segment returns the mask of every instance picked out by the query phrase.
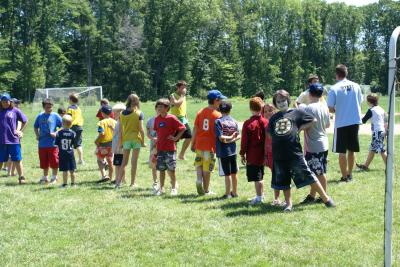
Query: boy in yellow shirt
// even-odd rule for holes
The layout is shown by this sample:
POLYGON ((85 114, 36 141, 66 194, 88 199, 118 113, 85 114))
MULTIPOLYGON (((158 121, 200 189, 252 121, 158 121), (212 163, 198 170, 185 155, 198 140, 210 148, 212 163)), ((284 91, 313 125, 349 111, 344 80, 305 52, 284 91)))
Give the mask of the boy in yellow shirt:
POLYGON ((100 183, 110 181, 113 174, 113 166, 112 161, 113 157, 112 148, 112 143, 113 133, 116 125, 116 121, 109 116, 112 112, 112 108, 107 105, 101 107, 101 111, 103 118, 98 124, 98 135, 95 141, 96 146, 97 146, 96 150, 97 160, 98 166, 101 174, 101 178, 98 182, 100 183), (109 174, 105 176, 105 167, 104 158, 108 165, 108 170, 109 174))
POLYGON ((78 153, 79 159, 79 164, 84 164, 83 158, 82 137, 83 128, 82 128, 84 121, 81 110, 78 105, 79 101, 78 95, 76 94, 71 94, 69 97, 69 101, 70 105, 68 108, 66 113, 72 117, 72 125, 71 130, 75 132, 76 134, 76 141, 74 145, 74 149, 76 149, 78 153))

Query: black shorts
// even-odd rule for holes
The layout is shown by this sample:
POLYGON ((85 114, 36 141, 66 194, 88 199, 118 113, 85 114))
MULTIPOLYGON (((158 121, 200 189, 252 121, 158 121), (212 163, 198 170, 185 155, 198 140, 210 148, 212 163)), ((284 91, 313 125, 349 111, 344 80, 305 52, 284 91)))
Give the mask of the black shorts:
POLYGON ((305 157, 306 162, 307 160, 307 164, 311 171, 317 176, 322 175, 327 173, 327 161, 328 151, 323 151, 325 152, 315 153, 306 152, 305 157))
POLYGON ((191 129, 188 123, 186 123, 185 126, 186 129, 182 135, 180 139, 190 139, 192 138, 192 134, 191 129))
POLYGON ((336 128, 334 133, 333 148, 333 152, 336 153, 346 153, 347 151, 348 150, 354 152, 359 152, 359 139, 358 137, 359 125, 357 124, 353 125, 343 127, 337 128, 336 128))
POLYGON ((123 158, 123 154, 114 154, 113 159, 113 165, 116 166, 121 166, 122 164, 123 158))
POLYGON ((250 182, 254 182, 261 181, 263 180, 264 170, 264 166, 252 165, 246 165, 246 175, 249 183, 250 182))
POLYGON ((219 169, 219 175, 222 176, 228 176, 232 174, 236 174, 238 172, 237 161, 237 156, 235 155, 231 155, 231 156, 219 158, 218 160, 219 164, 218 171, 219 169))
POLYGON ((76 163, 75 158, 73 154, 61 154, 60 152, 59 157, 59 171, 63 172, 68 171, 75 171, 76 169, 76 163))
POLYGON ((293 180, 297 188, 300 188, 312 184, 317 181, 316 176, 312 173, 305 160, 303 156, 298 156, 293 159, 287 160, 273 160, 272 176, 271 187, 275 190, 286 190, 290 189, 291 185, 291 180, 293 180))
POLYGON ((76 138, 74 146, 75 149, 81 146, 82 144, 82 136, 83 128, 80 126, 75 125, 71 127, 71 130, 75 132, 76 133, 76 137, 74 138, 76 138))

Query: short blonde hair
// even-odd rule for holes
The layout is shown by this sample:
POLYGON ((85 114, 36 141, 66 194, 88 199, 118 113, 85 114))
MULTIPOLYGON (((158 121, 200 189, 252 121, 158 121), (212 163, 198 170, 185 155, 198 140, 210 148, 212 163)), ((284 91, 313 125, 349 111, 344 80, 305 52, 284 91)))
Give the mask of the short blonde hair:
POLYGON ((63 125, 68 126, 66 127, 70 127, 72 123, 72 119, 73 120, 71 115, 66 114, 66 116, 65 114, 62 118, 62 121, 63 125))

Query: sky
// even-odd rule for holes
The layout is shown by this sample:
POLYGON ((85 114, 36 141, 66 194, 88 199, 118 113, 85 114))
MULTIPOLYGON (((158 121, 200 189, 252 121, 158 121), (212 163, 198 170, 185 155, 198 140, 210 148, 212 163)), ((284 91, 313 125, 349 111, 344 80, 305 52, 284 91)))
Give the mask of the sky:
POLYGON ((337 2, 343 2, 349 5, 360 6, 369 4, 374 3, 379 1, 377 0, 327 0, 328 3, 337 2))

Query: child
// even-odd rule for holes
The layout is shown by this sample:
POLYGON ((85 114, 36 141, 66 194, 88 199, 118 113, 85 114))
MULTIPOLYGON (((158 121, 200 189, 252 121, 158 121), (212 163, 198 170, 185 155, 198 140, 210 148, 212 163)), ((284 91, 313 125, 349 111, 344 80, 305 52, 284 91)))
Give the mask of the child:
POLYGON ((182 80, 177 82, 176 87, 176 93, 171 94, 170 98, 171 104, 171 109, 170 113, 176 116, 180 122, 181 122, 185 125, 186 129, 183 135, 182 134, 182 139, 184 139, 181 150, 178 157, 181 161, 185 159, 184 155, 191 142, 192 134, 187 117, 187 105, 186 103, 187 83, 182 80))
POLYGON ((157 177, 157 170, 156 166, 157 150, 156 146, 157 138, 157 134, 155 130, 154 129, 154 125, 155 119, 159 114, 157 108, 157 106, 155 106, 156 112, 156 116, 151 117, 147 122, 146 127, 147 137, 149 138, 150 142, 150 147, 149 166, 152 170, 153 184, 153 190, 157 191, 158 190, 157 177))
POLYGON ((164 185, 165 183, 165 171, 168 171, 171 181, 171 195, 174 196, 178 194, 176 186, 176 178, 175 174, 176 162, 176 143, 182 136, 186 129, 184 125, 173 115, 168 114, 170 103, 169 99, 161 99, 156 102, 156 108, 159 115, 155 118, 154 125, 154 129, 157 135, 157 170, 160 171, 160 187, 156 194, 160 195, 165 193, 164 185))
MULTIPOLYGON (((5 168, 7 172, 7 176, 15 176, 16 165, 15 165, 11 159, 10 157, 7 163, 7 167, 5 168)), ((20 108, 21 101, 15 98, 12 98, 10 102, 11 105, 10 106, 17 109, 21 109, 20 108)), ((22 125, 21 121, 18 121, 17 124, 17 130, 20 130, 22 125)), ((20 164, 22 169, 23 167, 23 163, 21 159, 20 164)))
MULTIPOLYGON (((97 117, 99 121, 100 121, 105 118, 102 115, 101 108, 104 106, 109 106, 109 100, 105 98, 104 98, 100 100, 100 107, 96 115, 96 119, 97 117)), ((115 119, 114 112, 110 112, 112 113, 109 116, 109 118, 115 119)))
MULTIPOLYGON (((327 192, 327 179, 326 175, 327 169, 327 160, 329 144, 328 143, 328 138, 326 130, 330 125, 330 117, 328 108, 325 102, 321 102, 320 99, 323 95, 324 89, 322 85, 318 83, 315 83, 310 85, 308 89, 309 103, 304 109, 304 111, 312 115, 316 120, 310 128, 305 131, 304 136, 305 159, 310 169, 317 177, 325 192, 327 192)), ((316 194, 316 190, 311 190, 302 203, 305 204, 318 202, 322 202, 322 198, 315 199, 316 194)))
POLYGON ((98 124, 98 136, 95 141, 97 147, 96 149, 97 161, 101 176, 101 179, 97 182, 100 183, 110 181, 113 175, 113 170, 112 161, 113 157, 112 148, 112 143, 113 133, 116 125, 116 121, 109 117, 112 112, 112 108, 106 104, 101 107, 102 119, 98 124), (104 160, 107 162, 109 175, 107 177, 105 174, 105 167, 104 160))
POLYGON ((126 105, 127 109, 122 112, 120 118, 120 126, 119 147, 123 147, 123 160, 121 170, 118 176, 116 183, 116 188, 119 188, 122 179, 125 175, 125 169, 129 160, 130 152, 132 149, 131 172, 131 184, 130 186, 132 189, 136 187, 135 181, 136 177, 137 164, 140 150, 141 147, 145 147, 144 138, 144 130, 143 126, 144 114, 139 110, 140 104, 139 98, 136 94, 132 94, 128 96, 126 105))
POLYGON ((264 154, 265 132, 268 122, 261 114, 263 103, 262 99, 258 97, 254 97, 250 99, 249 105, 252 116, 244 122, 242 129, 242 136, 240 153, 242 164, 246 165, 246 173, 248 182, 254 182, 255 186, 256 196, 250 200, 250 204, 253 205, 258 204, 263 202, 263 186, 264 164, 264 154))
POLYGON ((114 105, 112 109, 115 116, 116 123, 115 128, 113 133, 112 144, 113 160, 113 164, 115 167, 115 178, 114 183, 117 179, 121 168, 123 157, 123 150, 118 146, 120 131, 120 113, 127 108, 126 107, 123 103, 118 103, 114 105))
POLYGON ((52 100, 48 98, 43 100, 42 105, 44 112, 38 115, 35 121, 34 126, 34 130, 36 137, 38 141, 39 152, 40 168, 43 169, 43 175, 39 182, 40 183, 48 183, 49 168, 53 169, 52 170, 52 174, 50 184, 53 184, 57 182, 57 176, 59 165, 58 148, 55 144, 55 140, 57 128, 61 128, 62 124, 62 118, 56 113, 51 111, 54 105, 52 100))
POLYGON ((66 188, 68 180, 68 172, 70 173, 71 181, 71 186, 75 186, 75 175, 76 165, 73 148, 75 144, 76 140, 76 133, 70 129, 72 125, 73 120, 70 115, 64 115, 62 119, 62 124, 63 128, 57 132, 56 137, 55 143, 58 147, 59 151, 59 171, 63 173, 63 183, 60 188, 66 188))
POLYGON ((225 193, 221 198, 226 199, 233 197, 238 197, 237 190, 237 171, 238 173, 236 150, 236 141, 240 139, 239 128, 237 122, 229 115, 232 108, 232 104, 226 101, 220 102, 219 110, 223 116, 215 121, 216 143, 216 152, 219 162, 219 175, 225 177, 225 193))
POLYGON ((299 188, 310 185, 312 190, 318 192, 327 207, 335 207, 333 200, 327 195, 320 183, 315 176, 310 170, 305 161, 300 142, 299 133, 301 130, 310 128, 315 120, 313 116, 302 110, 296 109, 289 109, 290 101, 290 96, 288 92, 284 90, 278 90, 273 97, 273 104, 279 111, 271 117, 269 122, 268 131, 272 138, 273 163, 272 176, 272 188, 276 190, 284 190, 286 205, 283 211, 288 212, 293 210, 290 187, 292 178, 298 189, 299 188))
POLYGON ((364 164, 356 164, 358 168, 365 171, 369 171, 369 166, 373 159, 376 153, 380 153, 383 160, 386 165, 387 155, 384 146, 384 142, 387 126, 387 119, 385 111, 378 105, 379 96, 375 94, 369 94, 367 97, 367 101, 370 108, 362 119, 362 122, 365 124, 371 118, 371 124, 372 140, 369 149, 369 153, 367 158, 364 164))
POLYGON ((76 149, 78 153, 79 160, 79 164, 84 164, 83 158, 82 137, 83 128, 82 128, 84 121, 81 110, 78 105, 79 99, 77 94, 71 94, 69 97, 69 101, 70 105, 67 110, 67 114, 71 116, 72 118, 72 125, 71 130, 73 130, 76 134, 76 141, 74 145, 74 149, 76 149))
MULTIPOLYGON (((267 132, 269 120, 276 111, 275 107, 272 104, 266 103, 263 108, 264 118, 268 121, 266 129, 265 142, 264 150, 265 154, 265 166, 266 166, 272 171, 273 158, 272 151, 272 140, 270 136, 267 132)), ((274 199, 271 204, 272 206, 276 206, 285 205, 285 203, 280 201, 279 196, 280 198, 280 190, 274 190, 274 199)))
POLYGON ((66 109, 63 107, 59 107, 57 111, 58 115, 62 118, 65 114, 66 116, 66 109))
POLYGON ((210 179, 210 173, 214 170, 215 162, 215 139, 216 141, 215 132, 215 120, 222 116, 217 110, 222 99, 226 99, 219 90, 210 90, 207 95, 208 101, 208 107, 202 109, 197 113, 194 125, 192 142, 192 146, 191 150, 196 153, 195 161, 194 164, 196 168, 197 176, 196 184, 198 195, 210 195, 215 194, 209 191, 210 179))

